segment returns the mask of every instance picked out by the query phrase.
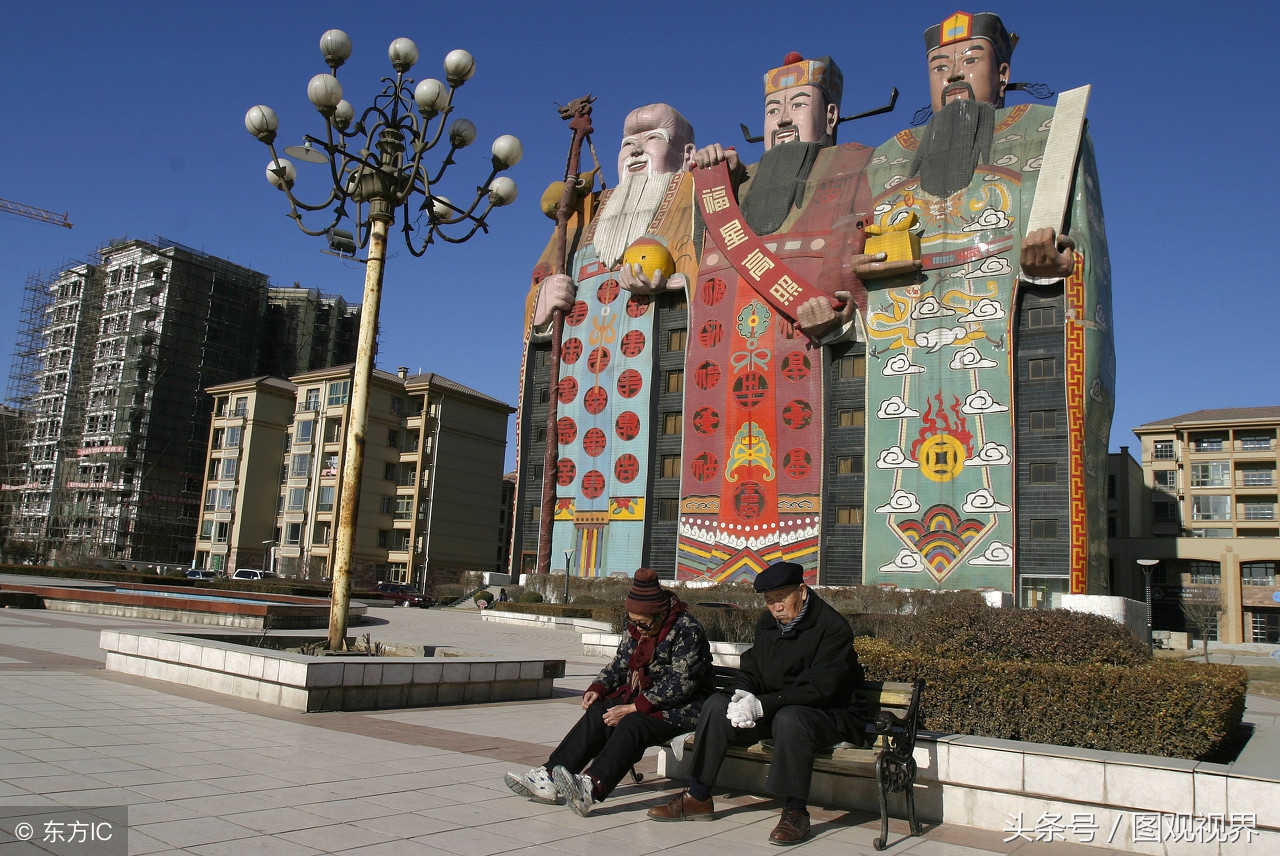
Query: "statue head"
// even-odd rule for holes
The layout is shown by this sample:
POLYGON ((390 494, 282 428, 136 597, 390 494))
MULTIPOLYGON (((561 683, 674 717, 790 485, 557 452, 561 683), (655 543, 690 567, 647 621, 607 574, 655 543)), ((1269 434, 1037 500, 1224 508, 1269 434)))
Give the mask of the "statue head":
POLYGON ((926 52, 929 69, 931 107, 936 112, 955 100, 968 99, 1002 107, 1009 78, 1010 58, 1019 37, 1009 33, 998 16, 988 12, 975 13, 956 12, 941 23, 925 31, 926 52))
POLYGON ((668 104, 656 103, 637 108, 629 113, 624 122, 623 136, 618 162, 619 182, 631 175, 677 173, 687 171, 691 166, 695 149, 693 128, 687 119, 668 104))
POLYGON ((830 56, 806 60, 793 51, 784 60, 783 65, 768 72, 764 77, 765 102, 764 143, 766 151, 788 142, 834 142, 843 85, 842 73, 830 56))

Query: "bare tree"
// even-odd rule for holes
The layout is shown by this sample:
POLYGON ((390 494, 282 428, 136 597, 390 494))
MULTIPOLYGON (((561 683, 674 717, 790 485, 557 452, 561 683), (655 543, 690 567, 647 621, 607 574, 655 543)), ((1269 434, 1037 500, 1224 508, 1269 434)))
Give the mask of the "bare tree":
POLYGON ((1201 640, 1204 659, 1208 663, 1208 640, 1210 635, 1216 635, 1220 613, 1224 611, 1221 586, 1189 586, 1182 589, 1181 608, 1187 624, 1195 628, 1201 640))

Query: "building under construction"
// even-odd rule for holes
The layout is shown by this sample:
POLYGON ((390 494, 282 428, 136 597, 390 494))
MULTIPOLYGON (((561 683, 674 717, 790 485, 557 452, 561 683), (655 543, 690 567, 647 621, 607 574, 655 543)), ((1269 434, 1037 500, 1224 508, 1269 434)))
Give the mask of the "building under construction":
POLYGON ((0 496, 4 553, 64 564, 95 559, 185 564, 192 559, 212 401, 204 388, 229 380, 263 374, 289 374, 353 360, 359 308, 307 288, 271 288, 266 275, 161 238, 150 241, 121 239, 97 250, 88 262, 28 278, 7 394, 25 455, 9 459, 0 496))

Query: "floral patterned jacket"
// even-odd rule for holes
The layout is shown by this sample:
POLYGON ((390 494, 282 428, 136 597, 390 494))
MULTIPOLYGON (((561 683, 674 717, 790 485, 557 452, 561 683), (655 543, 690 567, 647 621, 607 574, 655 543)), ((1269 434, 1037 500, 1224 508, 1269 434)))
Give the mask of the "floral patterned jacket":
POLYGON ((643 637, 638 630, 630 626, 613 659, 600 673, 588 689, 608 698, 621 698, 636 705, 638 711, 662 719, 679 728, 694 730, 703 703, 714 691, 712 661, 707 636, 699 622, 688 612, 684 602, 674 599, 671 613, 657 639, 650 662, 640 670, 633 670, 630 665, 643 637))

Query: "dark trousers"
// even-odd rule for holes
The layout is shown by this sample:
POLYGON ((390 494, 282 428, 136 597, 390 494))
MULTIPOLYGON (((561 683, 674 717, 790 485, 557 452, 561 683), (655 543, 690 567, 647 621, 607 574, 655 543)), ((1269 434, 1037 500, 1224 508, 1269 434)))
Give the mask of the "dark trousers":
POLYGON ((725 714, 731 697, 723 692, 709 697, 701 709, 691 760, 691 776, 708 785, 714 785, 728 748, 734 745, 747 745, 772 737, 773 749, 765 789, 776 797, 808 799, 815 754, 844 739, 836 717, 828 710, 797 705, 784 705, 770 718, 757 721, 755 728, 735 728, 725 714))
POLYGON ((639 712, 628 714, 615 726, 606 726, 601 717, 608 708, 624 703, 619 699, 599 699, 589 707, 551 755, 546 764, 548 771, 559 764, 575 775, 585 770, 600 786, 599 798, 603 799, 613 790, 632 766, 641 760, 647 748, 661 744, 682 733, 681 729, 661 719, 639 712))

